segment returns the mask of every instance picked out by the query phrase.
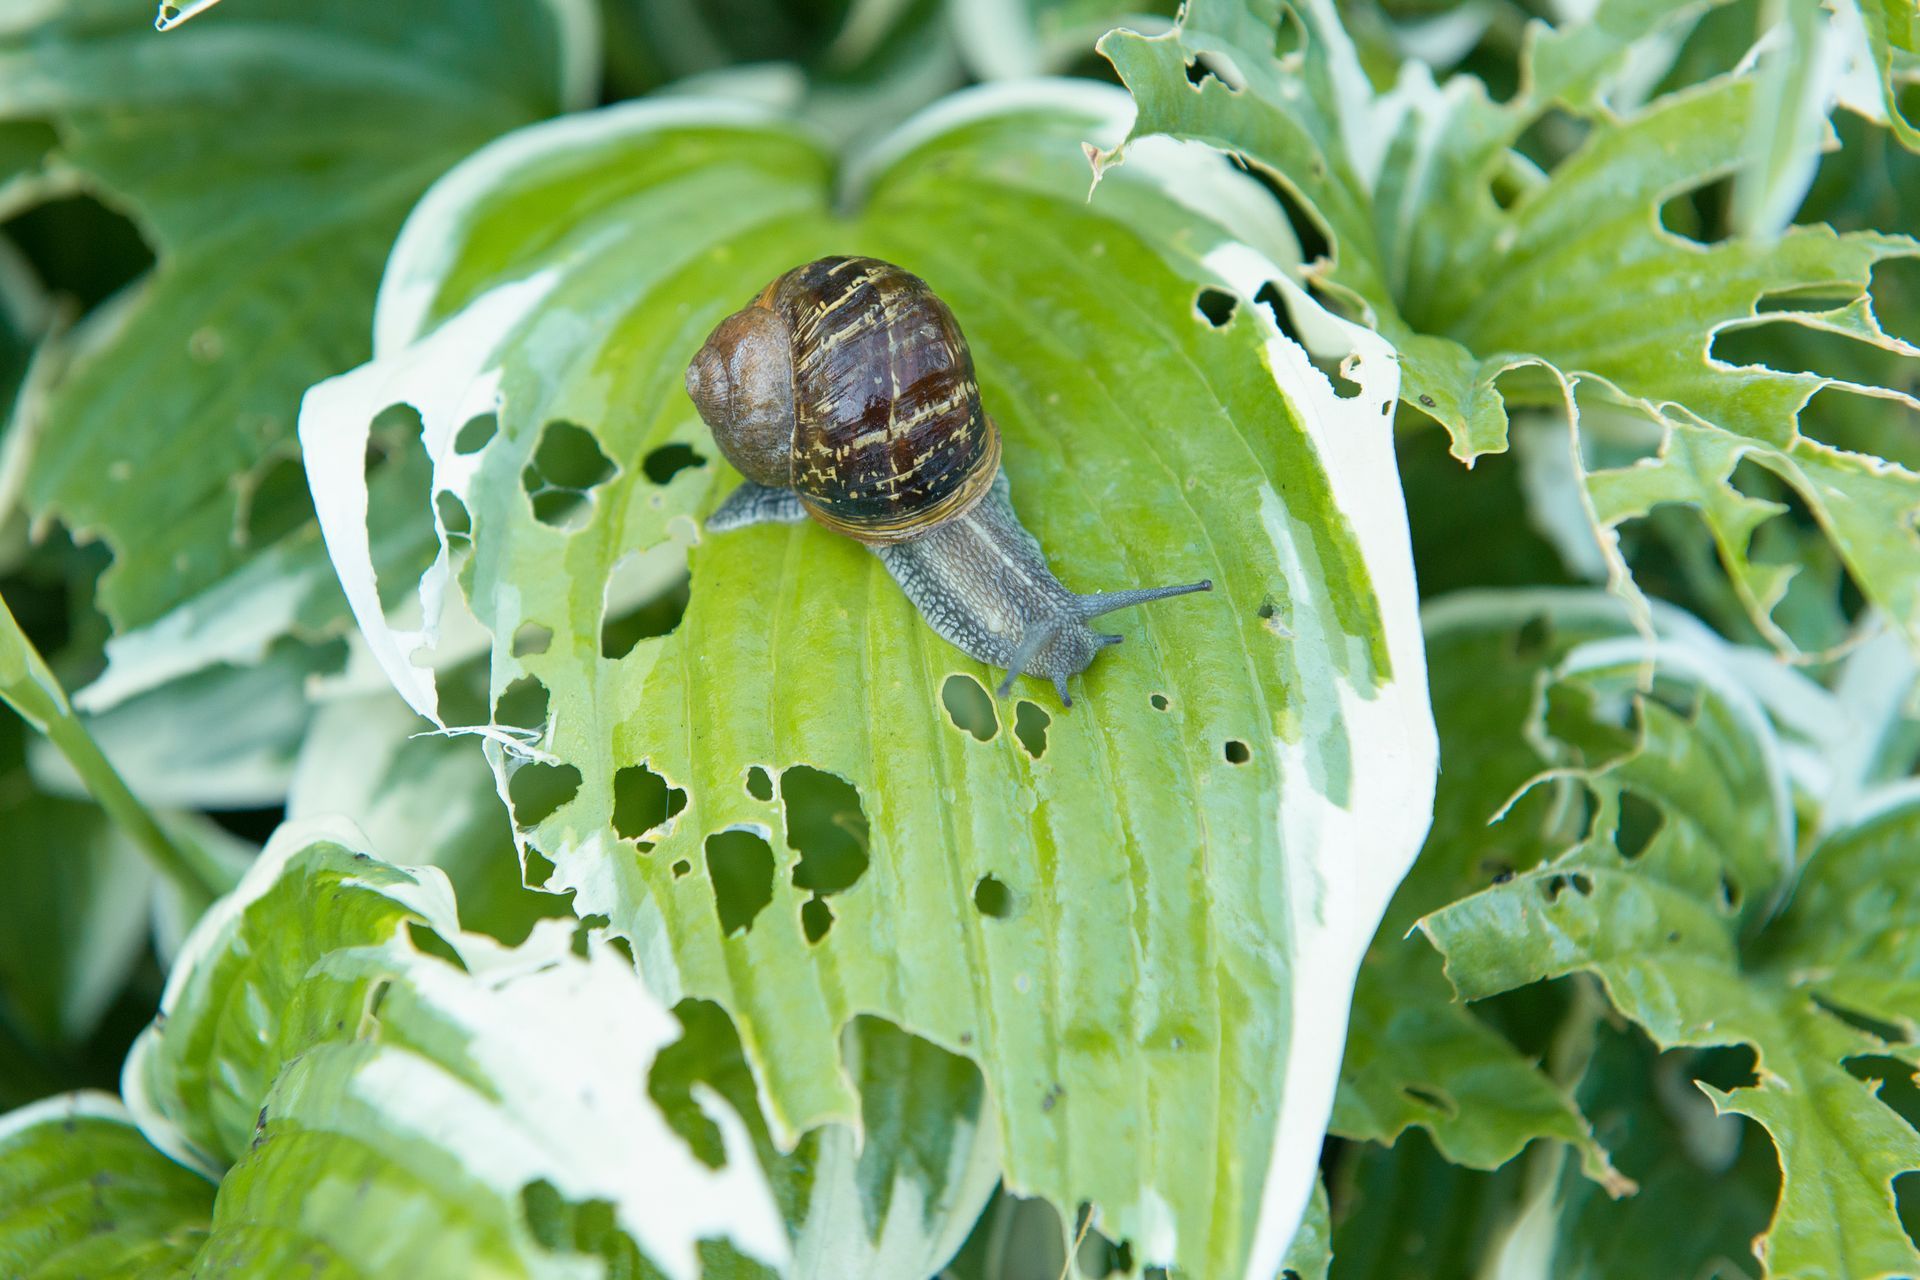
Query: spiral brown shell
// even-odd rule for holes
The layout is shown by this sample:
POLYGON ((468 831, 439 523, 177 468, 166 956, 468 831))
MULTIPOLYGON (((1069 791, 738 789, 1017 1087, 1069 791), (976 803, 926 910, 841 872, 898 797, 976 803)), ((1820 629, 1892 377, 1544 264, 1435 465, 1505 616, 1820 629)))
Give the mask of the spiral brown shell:
POLYGON ((774 309, 789 326, 795 422, 791 460, 792 486, 815 520, 867 543, 885 544, 910 538, 967 511, 985 495, 999 467, 998 429, 983 413, 969 349, 952 312, 921 279, 890 263, 865 257, 831 257, 796 268, 771 283, 755 302, 774 309))

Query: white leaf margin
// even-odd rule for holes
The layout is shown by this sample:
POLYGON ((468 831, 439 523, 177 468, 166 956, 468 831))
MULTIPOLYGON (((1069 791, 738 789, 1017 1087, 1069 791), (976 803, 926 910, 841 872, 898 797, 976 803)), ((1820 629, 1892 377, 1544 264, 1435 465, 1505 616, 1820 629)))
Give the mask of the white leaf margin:
MULTIPOLYGON (((398 866, 417 883, 368 886, 421 916, 458 954, 466 971, 397 943, 390 953, 412 995, 470 1033, 465 1055, 495 1088, 491 1099, 463 1087, 428 1058, 382 1045, 355 1081, 357 1098, 400 1131, 458 1157, 466 1170, 512 1203, 527 1184, 544 1179, 571 1200, 609 1200, 621 1227, 672 1280, 696 1280, 702 1270, 695 1250, 700 1239, 724 1238, 768 1265, 785 1267, 790 1249, 784 1223, 743 1121, 712 1092, 696 1088, 695 1099, 721 1132, 727 1162, 718 1170, 705 1166, 667 1122, 646 1090, 656 1054, 680 1037, 680 1026, 623 955, 603 940, 591 937, 585 960, 573 951, 574 920, 544 920, 518 948, 459 930, 452 885, 437 867, 398 866)), ((193 971, 221 949, 245 910, 275 886, 296 854, 321 841, 365 852, 368 843, 352 822, 327 815, 284 823, 234 891, 210 907, 182 946, 160 1003, 161 1020, 175 1008, 193 971)), ((152 1025, 138 1037, 122 1071, 123 1104, 101 1093, 84 1105, 120 1109, 162 1153, 218 1182, 219 1166, 195 1148, 147 1092, 148 1060, 159 1048, 152 1025)))
MULTIPOLYGON (((1247 242, 1220 246, 1192 266, 1237 296, 1263 329, 1265 355, 1280 394, 1289 398, 1322 461, 1336 506, 1348 520, 1375 590, 1393 674, 1369 697, 1341 685, 1341 711, 1356 762, 1348 805, 1285 784, 1275 818, 1288 848, 1316 850, 1312 860, 1283 868, 1294 915, 1293 1024, 1275 1082, 1283 1099, 1245 1276, 1268 1280, 1278 1271, 1312 1194, 1337 1080, 1356 971, 1389 899, 1422 845, 1431 819, 1438 749, 1429 700, 1409 531, 1393 448, 1392 409, 1400 394, 1398 358, 1386 340, 1321 308, 1274 258, 1293 242, 1274 208, 1249 198, 1251 181, 1206 147, 1156 140, 1127 147, 1126 181, 1146 181, 1247 242), (1304 341, 1361 389, 1345 398, 1253 298, 1267 284, 1279 290, 1304 341)), ((408 703, 440 725, 431 669, 415 659, 432 645, 450 574, 445 548, 419 584, 426 623, 418 630, 395 628, 381 609, 367 542, 363 455, 371 418, 396 401, 420 410, 435 486, 461 497, 476 460, 453 453, 452 437, 468 416, 497 408, 503 342, 557 282, 547 273, 496 286, 424 336, 419 332, 471 202, 528 158, 688 123, 749 128, 794 128, 772 112, 737 102, 678 99, 629 104, 524 128, 486 147, 436 183, 403 228, 381 287, 373 362, 310 389, 301 406, 299 434, 325 540, 373 656, 408 703)), ((941 133, 990 115, 1055 108, 1089 118, 1097 142, 1116 147, 1132 127, 1134 106, 1124 91, 1090 82, 1042 79, 980 86, 951 96, 910 119, 843 170, 856 193, 880 167, 941 133)), ((1173 1257, 1173 1229, 1149 1184, 1138 1206, 1145 1262, 1173 1257)), ((1281 532, 1283 508, 1269 489, 1263 503, 1280 561, 1301 570, 1281 532)), ((1302 746, 1275 739, 1283 779, 1309 777, 1302 746)), ((523 755, 527 748, 498 729, 474 729, 523 755)))

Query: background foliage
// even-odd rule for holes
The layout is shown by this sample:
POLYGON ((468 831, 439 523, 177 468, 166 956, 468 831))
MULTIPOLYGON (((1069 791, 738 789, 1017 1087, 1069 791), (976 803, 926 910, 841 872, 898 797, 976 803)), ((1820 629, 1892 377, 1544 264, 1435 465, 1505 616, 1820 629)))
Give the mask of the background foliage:
POLYGON ((0 9, 0 687, 0 748, 0 1273, 811 1275, 1020 1280, 1061 1275, 1898 1277, 1920 1273, 1920 703, 1920 244, 1920 17, 1906 0, 1568 4, 1413 0, 993 0, 495 0, 417 5, 248 0, 153 11, 143 0, 49 0, 0 9), (1143 612, 1066 712, 1026 685, 996 705, 991 673, 936 640, 868 557, 810 527, 701 539, 696 522, 732 485, 678 388, 684 360, 714 321, 783 267, 834 250, 891 256, 930 279, 968 327, 1021 514, 1076 588, 1213 576, 1216 595, 1143 612))

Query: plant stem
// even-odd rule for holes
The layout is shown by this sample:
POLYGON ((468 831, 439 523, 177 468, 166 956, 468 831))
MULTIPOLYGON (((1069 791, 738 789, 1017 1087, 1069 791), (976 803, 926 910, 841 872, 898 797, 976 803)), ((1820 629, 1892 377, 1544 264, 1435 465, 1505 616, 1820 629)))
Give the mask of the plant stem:
POLYGON ((125 832, 159 872, 168 878, 196 912, 235 886, 235 875, 195 842, 178 840, 163 829, 148 808, 134 795, 73 710, 63 689, 4 601, 0 597, 0 696, 66 757, 94 799, 125 832))

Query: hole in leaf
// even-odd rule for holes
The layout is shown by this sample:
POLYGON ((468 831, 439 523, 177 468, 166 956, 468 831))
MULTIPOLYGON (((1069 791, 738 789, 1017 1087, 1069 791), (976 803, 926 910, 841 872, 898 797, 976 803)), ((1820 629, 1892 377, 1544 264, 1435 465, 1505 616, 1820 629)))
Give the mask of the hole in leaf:
POLYGON ((521 1211, 529 1233, 538 1244, 552 1252, 595 1258, 604 1263, 604 1274, 611 1276, 636 1276, 650 1272, 638 1247, 619 1224, 613 1203, 602 1198, 571 1202, 551 1183, 541 1178, 521 1189, 521 1211))
POLYGON ((1251 757, 1249 748, 1247 744, 1238 740, 1228 740, 1225 745, 1224 752, 1225 759, 1229 763, 1237 765, 1248 763, 1251 757))
POLYGON ((765 839, 756 832, 736 829, 711 834, 705 842, 705 856, 714 894, 716 909, 723 934, 730 935, 748 930, 755 919, 772 901, 775 864, 771 848, 765 839))
POLYGON ((746 790, 751 797, 762 802, 772 801, 773 789, 771 780, 766 770, 758 765, 749 768, 746 783, 746 790))
POLYGON ((493 438, 497 430, 497 416, 491 413, 477 415, 464 424, 455 435, 454 450, 463 455, 476 453, 493 438))
POLYGON ((1195 306, 1200 315, 1214 328, 1223 327, 1231 321, 1237 306, 1237 298, 1229 292, 1217 288, 1207 287, 1201 289, 1196 297, 1195 306))
POLYGON ((1561 161, 1582 145, 1591 129, 1587 121, 1559 107, 1553 107, 1540 115, 1516 140, 1515 149, 1542 169, 1550 172, 1561 161))
POLYGON ((640 641, 670 634, 681 622, 690 601, 690 576, 683 575, 675 585, 646 603, 602 623, 601 655, 611 660, 626 657, 640 641))
POLYGON ((1615 836, 1616 847, 1623 858, 1630 860, 1639 858, 1665 824, 1665 816, 1659 806, 1636 791, 1628 790, 1621 795, 1619 818, 1615 836))
MULTIPOLYGON (((1786 320, 1722 328, 1710 339, 1710 358, 1739 367, 1762 366, 1782 373, 1807 373, 1828 377, 1845 378, 1871 385, 1911 386, 1920 376, 1920 360, 1887 352, 1864 340, 1786 320)), ((1910 418, 1903 424, 1910 430, 1913 426, 1910 418)))
POLYGON ((527 674, 510 683, 495 702, 493 718, 495 724, 535 731, 542 729, 548 720, 549 693, 545 685, 536 677, 527 674))
POLYGON ((455 494, 447 490, 439 490, 434 495, 434 505, 441 525, 449 535, 465 535, 471 533, 471 520, 466 507, 455 494))
POLYGON ((553 637, 552 629, 535 622, 526 622, 515 631, 511 644, 511 655, 518 658, 543 654, 548 651, 553 637))
POLYGON ((846 890, 858 881, 869 865, 869 828, 857 788, 836 775, 804 765, 795 765, 782 772, 779 791, 785 808, 788 845, 801 855, 791 874, 794 886, 822 896, 846 890))
POLYGON ((825 900, 818 896, 805 901, 801 908, 801 921, 804 934, 809 944, 817 944, 826 936, 834 921, 833 913, 825 900))
POLYGON ((1659 223, 1670 234, 1703 246, 1720 243, 1728 237, 1727 215, 1730 207, 1731 179, 1723 177, 1671 197, 1660 206, 1659 223))
POLYGON ((393 513, 399 528, 389 534, 397 551, 375 568, 377 581, 383 601, 396 601, 402 593, 416 589, 420 577, 437 556, 440 544, 433 524, 432 467, 423 439, 423 423, 417 409, 400 402, 381 411, 371 423, 365 460, 370 510, 393 513))
MULTIPOLYGON (((1236 158, 1235 163, 1268 191, 1280 205, 1300 245, 1301 262, 1309 265, 1329 257, 1330 242, 1320 221, 1296 195, 1288 185, 1263 166, 1255 164, 1250 165, 1236 158)), ((1259 294, 1274 288, 1276 321, 1297 343, 1299 337, 1293 332, 1284 316, 1285 307, 1277 301, 1277 289, 1270 285, 1262 288, 1255 298, 1257 302, 1268 301, 1259 294)), ((1321 162, 1313 161, 1313 177, 1325 176, 1321 162)))
POLYGON ((1156 711, 1166 711, 1169 706, 1169 702, 1166 696, 1160 693, 1155 693, 1150 696, 1150 704, 1156 711))
POLYGON ((592 433, 578 425, 561 419, 546 423, 535 451, 532 464, 547 485, 585 492, 614 475, 614 463, 604 454, 592 433))
POLYGON ((465 963, 451 945, 432 928, 418 920, 409 920, 407 924, 409 939, 414 949, 422 954, 429 955, 446 962, 461 970, 466 971, 465 963))
POLYGON ((1051 719, 1048 713, 1035 704, 1022 700, 1017 704, 1014 732, 1020 744, 1030 757, 1038 759, 1045 753, 1047 746, 1047 730, 1051 719))
POLYGON ((1402 1086, 1402 1093, 1411 1100, 1421 1105, 1450 1116, 1457 1113, 1457 1106, 1443 1091, 1416 1084, 1407 1084, 1402 1086))
POLYGON ((1739 909, 1742 899, 1742 892, 1739 885, 1728 874, 1722 873, 1720 884, 1720 895, 1725 906, 1730 911, 1739 909))
POLYGON ((1851 1027, 1888 1044, 1904 1044, 1909 1038, 1900 1026, 1836 1004, 1816 992, 1811 999, 1826 1013, 1851 1027))
POLYGON ((539 889, 544 887, 550 880, 556 869, 555 864, 537 850, 528 845, 523 852, 523 881, 529 888, 539 889))
POLYGON ((627 839, 637 839, 658 828, 686 808, 687 796, 685 790, 671 786, 666 779, 642 763, 620 768, 614 776, 614 805, 613 822, 618 835, 627 839))
POLYGON ((580 524, 585 510, 586 494, 615 474, 614 464, 601 450, 593 435, 580 425, 556 419, 544 425, 532 459, 522 473, 522 483, 531 500, 535 518, 550 525, 567 526, 580 524))
POLYGON ((994 706, 985 689, 971 676, 955 672, 943 684, 942 699, 949 717, 954 725, 982 742, 990 741, 997 733, 999 726, 994 706))
POLYGON ((685 859, 678 859, 672 865, 671 870, 673 875, 676 879, 684 877, 691 871, 691 863, 685 859))
POLYGON ((645 456, 642 463, 642 470, 648 480, 655 484, 665 485, 680 471, 705 465, 706 459, 687 443, 671 443, 654 449, 645 456))
POLYGON ((530 761, 519 765, 509 780, 508 789, 515 822, 523 828, 534 828, 575 797, 581 782, 581 774, 574 765, 555 765, 540 761, 530 761))
POLYGON ((1291 341, 1304 349, 1304 343, 1292 320, 1285 298, 1273 282, 1262 283, 1254 298, 1255 303, 1267 308, 1280 332, 1291 341))
POLYGON ((1570 882, 1573 889, 1582 897, 1590 897, 1593 891, 1593 882, 1590 877, 1582 873, 1575 873, 1570 876, 1570 882))
POLYGON ((239 493, 242 505, 239 525, 242 544, 252 547, 268 545, 305 524, 312 516, 311 496, 304 470, 298 459, 282 455, 275 458, 256 473, 248 472, 239 493))
POLYGON ((1549 903, 1556 902, 1568 886, 1569 882, 1568 877, 1563 874, 1554 874, 1544 878, 1538 882, 1544 897, 1549 903))
POLYGON ((985 875, 976 884, 973 896, 976 908, 982 915, 995 919, 1006 919, 1012 915, 1014 905, 1012 892, 1005 884, 992 875, 985 875))
POLYGON ((1284 61, 1301 52, 1305 46, 1306 38, 1298 16, 1290 7, 1282 6, 1280 19, 1276 26, 1273 52, 1276 59, 1284 61))
POLYGON ((1196 88, 1201 88, 1206 80, 1212 76, 1212 72, 1202 65, 1200 58, 1196 57, 1186 62, 1184 70, 1188 82, 1196 88))

